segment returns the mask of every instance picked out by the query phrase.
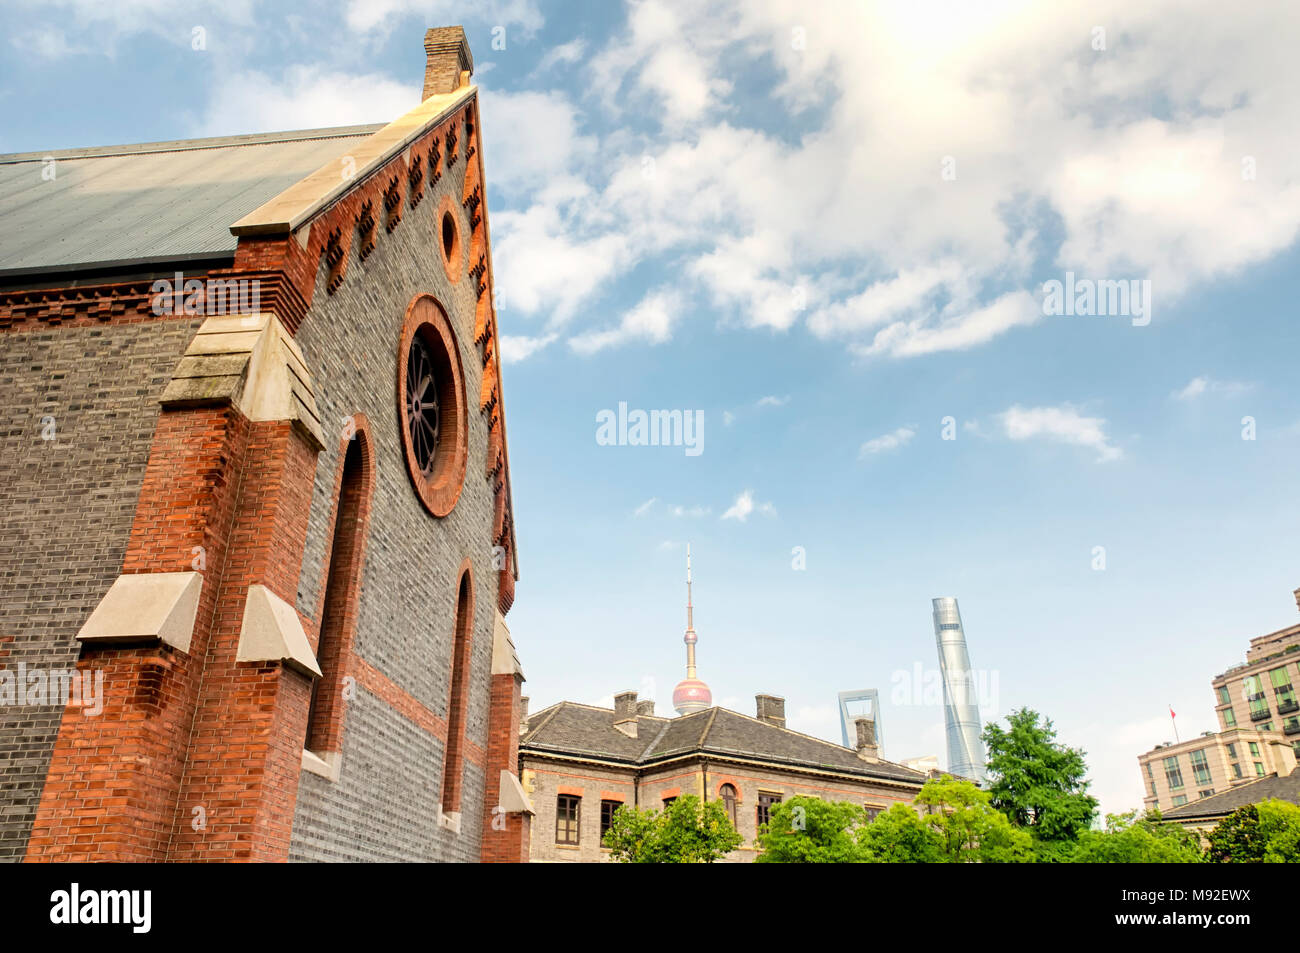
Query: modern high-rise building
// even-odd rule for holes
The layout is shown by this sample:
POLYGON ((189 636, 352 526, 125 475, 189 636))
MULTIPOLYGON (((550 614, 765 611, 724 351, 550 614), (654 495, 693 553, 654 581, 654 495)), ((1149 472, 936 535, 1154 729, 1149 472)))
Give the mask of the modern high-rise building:
POLYGON ((873 720, 875 728, 875 741, 878 746, 883 746, 879 692, 875 689, 863 689, 839 692, 838 698, 841 721, 843 746, 854 747, 851 738, 855 737, 856 730, 854 723, 858 717, 867 716, 873 720), (869 713, 850 709, 850 704, 864 701, 869 702, 870 708, 869 713))
POLYGON ((981 727, 975 683, 957 602, 952 596, 932 599, 934 628, 938 650, 944 695, 948 766, 948 770, 957 775, 981 781, 985 778, 985 753, 981 738, 981 727))

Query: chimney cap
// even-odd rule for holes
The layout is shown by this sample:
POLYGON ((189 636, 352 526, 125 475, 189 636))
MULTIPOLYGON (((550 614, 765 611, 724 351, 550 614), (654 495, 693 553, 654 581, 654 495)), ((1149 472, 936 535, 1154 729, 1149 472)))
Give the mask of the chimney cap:
POLYGON ((472 54, 463 27, 459 25, 427 29, 424 39, 425 53, 457 53, 462 69, 473 72, 472 54))

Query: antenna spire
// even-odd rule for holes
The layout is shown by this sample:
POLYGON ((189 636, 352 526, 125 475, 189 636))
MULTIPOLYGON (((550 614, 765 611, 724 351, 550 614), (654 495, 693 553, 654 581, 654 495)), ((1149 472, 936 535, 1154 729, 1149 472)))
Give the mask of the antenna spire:
POLYGON ((711 693, 707 685, 698 679, 697 674, 695 649, 698 638, 693 626, 692 572, 690 544, 688 542, 686 575, 687 591, 687 623, 684 639, 687 648, 686 671, 686 679, 679 683, 674 692, 674 706, 680 715, 709 708, 712 703, 711 693))

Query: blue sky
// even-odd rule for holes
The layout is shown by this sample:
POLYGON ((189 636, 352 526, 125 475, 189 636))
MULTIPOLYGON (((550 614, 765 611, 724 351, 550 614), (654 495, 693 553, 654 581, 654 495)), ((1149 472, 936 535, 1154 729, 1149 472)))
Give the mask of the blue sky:
POLYGON ((1105 810, 1124 810, 1142 801, 1135 755, 1172 736, 1166 707, 1176 709, 1182 738, 1214 727, 1210 678, 1242 658, 1249 638, 1296 622, 1300 402, 1294 386, 1300 173, 1291 44, 1297 13, 1269 5, 1224 12, 1217 3, 922 3, 883 5, 791 2, 594 4, 359 2, 293 4, 19 0, 0 11, 0 151, 13 152, 392 120, 419 98, 424 27, 461 22, 467 29, 483 94, 482 118, 522 574, 511 621, 534 709, 561 699, 596 702, 625 687, 652 691, 663 714, 684 664, 684 543, 694 544, 700 672, 719 703, 750 713, 756 691, 785 695, 792 727, 837 740, 836 692, 880 688, 887 758, 944 754, 941 708, 898 701, 898 674, 936 666, 930 598, 959 597, 974 666, 997 677, 987 718, 1026 704, 1053 717, 1063 740, 1084 748, 1105 810), (619 406, 703 411, 704 450, 597 444, 596 414, 619 406), (1042 282, 1077 277, 1151 281, 1152 317, 1044 315, 1042 282))

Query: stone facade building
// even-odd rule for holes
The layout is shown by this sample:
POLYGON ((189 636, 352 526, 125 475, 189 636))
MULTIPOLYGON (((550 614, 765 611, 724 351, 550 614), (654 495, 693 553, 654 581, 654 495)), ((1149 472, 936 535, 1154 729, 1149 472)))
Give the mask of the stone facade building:
MULTIPOLYGON (((1300 623, 1251 640, 1245 661, 1212 679, 1220 730, 1185 741, 1159 745, 1138 757, 1145 790, 1144 806, 1169 813, 1200 800, 1213 798, 1239 786, 1262 792, 1266 788, 1253 783, 1265 778, 1288 778, 1294 770, 1300 753, 1300 707, 1295 686, 1300 685, 1300 623)), ((1296 602, 1300 607, 1300 590, 1295 591, 1296 602)))
POLYGON ((514 598, 517 556, 502 395, 477 90, 462 29, 429 30, 423 101, 390 124, 0 157, 0 568, 0 859, 37 861, 362 860, 522 860, 529 836, 529 807, 515 775, 522 674, 504 618, 514 598))
POLYGON ((563 702, 527 717, 519 747, 520 775, 534 807, 530 856, 535 862, 597 862, 611 859, 601 842, 612 813, 621 804, 660 810, 667 801, 686 794, 722 803, 744 841, 727 859, 750 862, 758 853, 755 837, 773 805, 798 794, 863 805, 872 816, 896 803, 911 803, 928 775, 878 758, 872 721, 858 718, 855 750, 786 728, 783 699, 770 695, 756 696, 756 718, 715 706, 669 719, 654 715, 653 702, 638 700, 635 691, 615 695, 613 710, 563 702))

